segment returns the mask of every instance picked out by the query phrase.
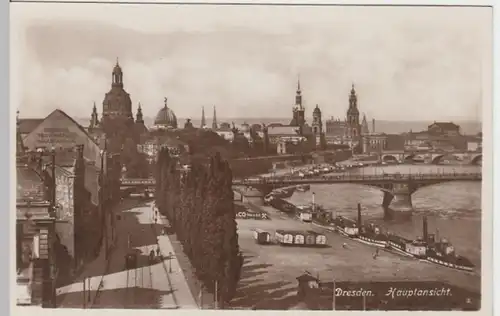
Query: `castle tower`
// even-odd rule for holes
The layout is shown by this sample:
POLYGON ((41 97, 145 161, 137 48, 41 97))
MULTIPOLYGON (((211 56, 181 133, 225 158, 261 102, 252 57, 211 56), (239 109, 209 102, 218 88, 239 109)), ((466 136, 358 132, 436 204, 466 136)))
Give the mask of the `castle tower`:
POLYGON ((202 107, 202 114, 200 127, 203 128, 206 126, 206 121, 205 116, 204 107, 202 107))
POLYGON ((216 108, 214 105, 213 110, 213 115, 212 128, 213 130, 217 130, 218 128, 216 113, 216 108))

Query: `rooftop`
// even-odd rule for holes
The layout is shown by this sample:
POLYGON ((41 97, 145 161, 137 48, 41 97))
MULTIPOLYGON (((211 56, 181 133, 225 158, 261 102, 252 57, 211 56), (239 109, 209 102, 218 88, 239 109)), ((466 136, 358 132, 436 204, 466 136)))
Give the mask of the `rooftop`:
POLYGON ((26 118, 22 119, 19 119, 19 129, 21 134, 28 134, 32 132, 44 119, 42 118, 26 118))

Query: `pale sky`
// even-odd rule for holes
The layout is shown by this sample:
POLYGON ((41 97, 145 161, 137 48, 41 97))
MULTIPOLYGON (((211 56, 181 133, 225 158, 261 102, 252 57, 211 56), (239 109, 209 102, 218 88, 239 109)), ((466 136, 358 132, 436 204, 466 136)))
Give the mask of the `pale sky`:
POLYGON ((12 3, 11 8, 11 82, 12 104, 20 110, 22 117, 44 117, 57 107, 76 117, 89 117, 94 101, 101 113, 104 94, 111 88, 111 72, 117 57, 123 69, 125 90, 131 95, 134 114, 140 101, 145 116, 154 116, 163 105, 163 97, 168 97, 170 106, 179 117, 199 119, 202 105, 209 119, 215 104, 218 117, 290 117, 299 74, 308 118, 317 103, 325 116, 345 117, 351 83, 356 85, 360 112, 379 120, 481 120, 482 88, 491 78, 484 79, 485 68, 491 68, 491 8, 395 7, 344 7, 210 6, 68 4, 54 4, 12 3))

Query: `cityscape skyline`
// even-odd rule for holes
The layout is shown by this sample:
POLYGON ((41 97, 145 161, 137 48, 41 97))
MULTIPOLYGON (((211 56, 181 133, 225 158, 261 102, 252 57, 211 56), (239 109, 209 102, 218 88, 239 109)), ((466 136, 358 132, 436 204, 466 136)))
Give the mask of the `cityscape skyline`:
MULTIPOLYGON (((12 69, 13 100, 22 116, 43 117, 54 108, 59 108, 76 117, 89 117, 94 101, 101 113, 104 94, 111 86, 111 70, 118 57, 124 72, 124 88, 131 96, 134 114, 140 101, 145 116, 153 116, 163 105, 163 97, 168 96, 170 106, 179 117, 200 118, 202 105, 207 109, 215 105, 221 117, 258 117, 283 118, 291 115, 297 79, 300 74, 307 118, 318 103, 324 118, 344 118, 351 84, 355 84, 359 99, 360 112, 371 118, 393 121, 481 121, 481 60, 490 42, 487 31, 489 10, 478 8, 417 8, 429 14, 414 14, 416 9, 360 7, 300 8, 317 12, 303 16, 294 8, 217 8, 217 16, 213 8, 157 6, 157 13, 147 14, 149 22, 134 15, 134 23, 122 21, 129 9, 122 6, 111 7, 100 5, 109 15, 105 22, 89 15, 97 5, 59 5, 56 13, 48 4, 24 6, 19 4, 13 6, 12 50, 16 52, 12 69), (181 18, 187 14, 197 14, 201 21, 185 23, 181 18), (452 11, 456 19, 441 19, 452 11), (250 19, 251 12, 259 14, 258 21, 250 19), (220 10, 227 10, 227 14, 220 14, 220 10), (311 16, 317 17, 312 24, 311 16), (427 20, 423 28, 422 19, 427 20)), ((151 6, 138 10, 152 12, 151 6)))

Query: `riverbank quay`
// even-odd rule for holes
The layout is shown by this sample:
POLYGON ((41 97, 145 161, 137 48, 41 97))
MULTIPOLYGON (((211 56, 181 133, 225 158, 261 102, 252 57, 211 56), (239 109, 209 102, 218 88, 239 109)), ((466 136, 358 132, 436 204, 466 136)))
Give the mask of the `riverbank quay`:
POLYGON ((410 280, 433 281, 438 280, 476 292, 480 293, 480 276, 465 273, 423 262, 388 252, 382 252, 374 260, 373 255, 376 250, 372 246, 360 243, 330 230, 311 223, 304 223, 292 216, 281 212, 269 206, 256 205, 269 214, 271 220, 265 221, 246 219, 237 220, 240 248, 245 257, 241 280, 233 305, 244 308, 264 306, 269 309, 292 308, 289 297, 296 295, 296 277, 302 274, 305 270, 324 278, 334 278, 340 281, 381 281, 385 282, 410 280), (283 247, 275 244, 269 245, 258 245, 253 238, 253 230, 258 228, 270 232, 272 237, 277 229, 290 230, 312 230, 324 234, 327 238, 328 248, 309 248, 283 247), (261 288, 264 293, 259 295, 253 292, 261 288))

